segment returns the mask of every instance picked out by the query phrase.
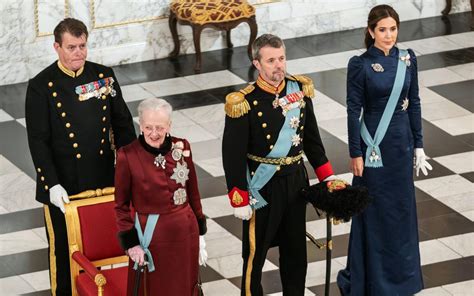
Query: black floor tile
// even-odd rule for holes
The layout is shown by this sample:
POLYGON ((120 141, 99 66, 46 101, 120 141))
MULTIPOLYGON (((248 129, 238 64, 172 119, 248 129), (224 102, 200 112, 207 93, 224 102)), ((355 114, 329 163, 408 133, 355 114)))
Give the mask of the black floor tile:
MULTIPOLYGON (((223 60, 215 57, 218 55, 222 55, 221 51, 226 51, 229 49, 222 49, 222 50, 203 52, 201 58, 201 69, 200 73, 204 73, 225 70, 227 69, 227 65, 221 61, 223 60)), ((178 76, 186 76, 193 75, 197 74, 194 69, 195 63, 195 54, 188 54, 186 55, 181 55, 176 58, 168 59, 171 61, 173 69, 178 76)), ((247 61, 249 62, 247 57, 247 61)))
POLYGON ((153 60, 121 65, 113 67, 114 71, 118 75, 117 80, 118 78, 120 84, 123 85, 146 82, 177 77, 175 69, 175 65, 168 59, 159 59, 157 60, 153 60))
POLYGON ((331 163, 333 170, 335 174, 341 174, 349 172, 349 160, 348 149, 347 144, 335 137, 333 135, 332 138, 325 138, 323 141, 324 146, 326 151, 326 155, 331 163))
POLYGON ((228 215, 230 216, 225 216, 221 217, 213 218, 214 221, 224 228, 229 232, 241 240, 242 240, 242 226, 243 222, 239 219, 233 216, 234 215, 228 215))
POLYGON ((428 160, 433 169, 432 170, 428 170, 428 174, 429 175, 425 176, 420 169, 419 174, 418 178, 416 175, 416 171, 414 168, 414 180, 416 181, 429 179, 433 178, 446 176, 455 174, 454 173, 454 172, 445 167, 436 161, 432 159, 428 160))
POLYGON ((306 210, 306 220, 307 222, 312 221, 323 219, 325 219, 324 212, 318 210, 320 214, 319 216, 318 213, 314 207, 309 203, 307 203, 306 210))
POLYGON ((241 281, 242 277, 240 276, 238 277, 228 279, 231 283, 240 289, 241 287, 241 281))
POLYGON ((293 38, 295 39, 288 39, 284 40, 286 51, 286 59, 289 60, 309 57, 314 56, 314 50, 304 46, 297 38, 293 38))
MULTIPOLYGON (((360 48, 353 43, 358 41, 359 34, 352 34, 345 32, 336 32, 332 33, 295 38, 295 41, 298 46, 309 52, 311 56, 328 54, 345 51, 356 49, 360 48), (348 38, 349 42, 345 42, 344 38, 336 38, 339 37, 347 37, 347 35, 351 35, 355 37, 348 38)), ((360 40, 364 41, 363 40, 363 35, 360 35, 360 40)))
POLYGON ((426 154, 433 158, 436 157, 465 152, 472 151, 472 146, 462 141, 457 138, 452 136, 447 133, 426 120, 423 120, 424 149, 426 154))
MULTIPOLYGON (((31 229, 45 226, 44 225, 44 219, 43 208, 37 208, 35 209, 27 210, 4 214, 0 215, 0 234, 31 229)), ((32 203, 36 203, 36 201, 31 201, 32 203)))
POLYGON ((0 86, 0 109, 2 109, 10 115, 16 119, 24 117, 25 111, 25 102, 26 98, 27 82, 15 84, 8 85, 4 85, 0 86))
POLYGON ((6 266, 6 270, 1 269, 0 274, 0 278, 7 277, 40 271, 48 269, 49 267, 48 259, 49 257, 47 248, 42 249, 31 251, 8 255, 2 256, 0 258, 0 266, 6 266))
POLYGON ((305 74, 313 79, 315 89, 321 92, 343 105, 346 106, 346 75, 343 71, 339 69, 340 70, 332 70, 315 73, 305 74))
POLYGON ((432 264, 428 265, 422 266, 422 270, 423 274, 430 282, 425 283, 425 288, 435 287, 474 279, 474 271, 473 267, 474 261, 474 257, 472 256, 432 264))
POLYGON ((198 180, 212 178, 212 175, 210 174, 199 166, 200 165, 195 164, 196 173, 198 180))
POLYGON ((261 282, 265 294, 277 293, 282 291, 281 280, 279 270, 274 270, 270 271, 267 271, 262 273, 262 277, 261 282))
POLYGON ((51 294, 51 290, 41 290, 43 291, 38 291, 30 293, 25 294, 21 294, 21 295, 28 296, 50 296, 51 294))
POLYGON ((429 200, 417 203, 417 215, 419 220, 431 218, 445 215, 449 214, 456 213, 455 211, 441 202, 435 199, 431 199, 433 200, 429 200))
POLYGON ((223 276, 222 276, 216 271, 208 265, 206 267, 200 266, 199 269, 200 276, 203 283, 219 280, 223 279, 223 276))
MULTIPOLYGON (((348 245, 349 241, 349 234, 343 234, 345 235, 340 235, 333 237, 333 241, 332 258, 335 258, 347 256, 348 245)), ((314 262, 319 261, 326 260, 326 248, 320 249, 310 242, 308 242, 308 246, 307 250, 308 256, 308 262, 314 262)), ((317 240, 321 243, 326 243, 326 238, 317 240)))
POLYGON ((418 65, 418 71, 422 71, 452 66, 474 62, 474 47, 467 47, 469 48, 464 48, 453 50, 434 53, 424 55, 417 57, 418 65))
MULTIPOLYGON (((317 295, 325 295, 325 285, 317 285, 319 286, 308 287, 309 290, 317 295)), ((329 293, 330 291, 329 296, 339 296, 341 295, 338 288, 336 283, 332 283, 330 284, 329 293)))
POLYGON ((434 238, 438 238, 456 235, 468 233, 474 231, 474 224, 467 218, 456 212, 455 213, 439 216, 423 219, 419 219, 419 228, 430 236, 434 238))
POLYGON ((26 130, 21 124, 16 121, 9 121, 0 123, 0 135, 2 135, 2 141, 0 141, 0 154, 7 158, 8 160, 29 176, 34 180, 36 179, 36 174, 31 157, 27 141, 27 137, 26 130))
POLYGON ((423 27, 424 27, 432 31, 436 36, 440 36, 468 32, 471 30, 470 25, 470 21, 468 21, 466 13, 461 14, 451 14, 445 17, 431 17, 423 20, 423 27))
POLYGON ((417 203, 425 201, 433 200, 434 198, 432 197, 428 194, 416 187, 415 186, 415 191, 416 201, 417 203))
POLYGON ((470 172, 461 174, 459 174, 463 177, 473 183, 474 183, 474 172, 470 172))
POLYGON ((463 81, 455 83, 447 84, 436 86, 430 87, 430 89, 467 110, 474 113, 474 92, 473 94, 474 86, 474 80, 466 80, 468 81, 463 81))
POLYGON ((420 39, 428 38, 437 36, 434 31, 429 28, 430 27, 423 26, 423 19, 418 19, 402 22, 401 21, 398 37, 398 42, 404 42, 413 40, 420 39))
POLYGON ((474 133, 472 133, 468 134, 460 135, 453 137, 460 141, 468 145, 473 148, 474 148, 474 133))
POLYGON ((222 195, 227 195, 227 187, 225 182, 226 181, 219 178, 209 177, 211 178, 203 178, 198 180, 198 185, 200 194, 202 199, 206 198, 219 196, 222 195))
POLYGON ((229 69, 231 72, 238 76, 245 81, 250 82, 251 82, 256 80, 258 76, 258 72, 254 66, 247 66, 249 67, 235 68, 229 69))
POLYGON ((241 85, 236 85, 223 87, 206 90, 207 93, 216 98, 222 103, 225 103, 225 99, 227 95, 227 94, 238 91, 247 86, 247 84, 239 84, 241 85))

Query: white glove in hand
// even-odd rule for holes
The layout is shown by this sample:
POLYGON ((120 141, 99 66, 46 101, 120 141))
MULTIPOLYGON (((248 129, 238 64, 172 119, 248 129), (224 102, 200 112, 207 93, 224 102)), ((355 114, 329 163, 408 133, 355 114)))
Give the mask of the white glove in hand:
POLYGON ((327 177, 322 181, 325 182, 330 181, 337 180, 337 177, 335 175, 331 175, 327 177))
POLYGON ((145 253, 141 246, 139 245, 137 245, 133 247, 128 249, 127 252, 128 255, 132 261, 137 262, 141 266, 143 266, 145 263, 144 257, 145 253))
POLYGON ((432 170, 432 166, 427 162, 427 158, 424 152, 424 148, 415 148, 415 161, 416 175, 418 178, 420 169, 425 176, 429 175, 427 170, 432 170))
POLYGON ((199 238, 199 265, 204 266, 206 266, 208 255, 206 249, 206 243, 203 235, 202 234, 199 238))
POLYGON ((69 203, 68 193, 66 191, 60 184, 58 184, 49 189, 50 193, 50 202, 54 205, 58 207, 64 214, 65 212, 65 208, 64 203, 69 203))
POLYGON ((252 209, 250 205, 246 205, 246 206, 234 208, 234 216, 240 219, 245 220, 249 220, 252 216, 252 209))

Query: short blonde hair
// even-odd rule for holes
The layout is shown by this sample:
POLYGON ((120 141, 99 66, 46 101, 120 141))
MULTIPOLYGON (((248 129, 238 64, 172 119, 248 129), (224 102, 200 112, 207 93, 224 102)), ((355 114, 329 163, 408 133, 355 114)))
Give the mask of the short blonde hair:
POLYGON ((173 110, 171 105, 165 100, 161 98, 151 98, 143 100, 138 106, 137 109, 139 117, 141 123, 143 112, 146 110, 161 111, 165 112, 168 116, 168 117, 171 122, 171 118, 172 112, 173 110))

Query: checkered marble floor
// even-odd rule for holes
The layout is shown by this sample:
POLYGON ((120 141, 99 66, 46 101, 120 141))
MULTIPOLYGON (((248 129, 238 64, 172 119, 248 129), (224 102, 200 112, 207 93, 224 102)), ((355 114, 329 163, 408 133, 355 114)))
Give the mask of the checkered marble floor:
MULTIPOLYGON (((437 17, 402 23, 399 47, 413 49, 418 57, 420 91, 426 154, 434 168, 428 177, 422 176, 415 180, 422 266, 426 289, 418 295, 472 295, 474 291, 474 114, 474 33, 469 29, 470 13, 454 14, 448 20, 437 17)), ((194 55, 182 56, 175 60, 165 59, 119 66, 114 68, 122 87, 125 99, 136 121, 136 108, 140 100, 151 97, 164 97, 174 106, 172 134, 187 138, 191 143, 198 174, 204 212, 208 217, 207 247, 209 255, 208 267, 200 268, 206 296, 239 295, 242 265, 241 250, 241 222, 232 216, 232 209, 228 203, 222 165, 221 142, 224 123, 223 104, 227 93, 241 88, 247 81, 255 79, 256 74, 246 56, 246 48, 230 49, 203 53, 203 74, 193 74, 194 55)), ((0 86, 0 131, 2 138, 0 145, 0 295, 24 294, 33 295, 48 295, 47 246, 41 205, 34 201, 34 171, 27 145, 24 115, 24 103, 26 83, 0 86)), ((314 102, 316 115, 325 147, 336 172, 340 177, 349 181, 346 116, 345 107, 345 79, 348 59, 363 52, 363 29, 286 40, 289 73, 308 74, 313 80, 318 91, 314 102)), ((325 266, 325 253, 308 242, 308 268, 306 295, 322 295, 324 290, 325 266)), ((350 223, 333 226, 334 244, 331 279, 331 295, 339 295, 334 283, 336 272, 345 265, 350 223)), ((268 255, 262 280, 265 292, 270 295, 282 295, 278 270, 278 249, 271 249, 268 255)), ((314 210, 308 207, 307 216, 307 230, 317 238, 325 238, 325 220, 317 216, 314 210)), ((313 173, 310 181, 316 182, 313 173)))

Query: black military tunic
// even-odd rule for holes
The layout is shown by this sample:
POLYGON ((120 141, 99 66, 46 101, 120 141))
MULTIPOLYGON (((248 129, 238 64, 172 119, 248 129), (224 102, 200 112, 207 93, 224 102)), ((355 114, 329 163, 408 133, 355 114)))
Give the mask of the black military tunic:
MULTIPOLYGON (((65 188, 69 195, 76 194, 85 190, 113 186, 114 174, 114 157, 113 144, 118 148, 131 142, 136 138, 131 115, 123 99, 121 91, 112 69, 92 62, 86 62, 84 67, 75 72, 68 70, 57 61, 29 81, 26 98, 26 123, 30 150, 37 174, 36 199, 49 206, 49 189, 58 183, 65 188), (113 133, 114 143, 111 143, 111 129, 113 133)), ((45 215, 50 243, 54 240, 54 251, 50 252, 52 285, 53 291, 58 294, 70 294, 69 264, 67 249, 67 239, 63 214, 56 206, 45 207, 45 215)))
POLYGON ((268 249, 278 244, 280 253, 280 271, 284 295, 304 295, 307 264, 305 230, 305 216, 306 202, 299 195, 300 189, 308 184, 308 180, 303 161, 298 155, 304 153, 316 172, 317 177, 322 180, 334 173, 328 160, 320 137, 311 99, 314 93, 314 89, 311 79, 303 76, 287 77, 278 87, 270 85, 260 77, 254 84, 250 84, 239 92, 229 94, 226 99, 226 117, 223 141, 223 162, 231 206, 236 207, 248 205, 252 198, 249 194, 246 175, 248 166, 250 175, 254 174, 260 162, 248 159, 250 155, 265 158, 274 146, 285 121, 285 117, 280 106, 274 107, 274 101, 277 95, 281 98, 286 96, 288 81, 296 81, 305 96, 299 100, 300 113, 291 120, 296 133, 292 140, 292 144, 287 156, 292 159, 290 165, 277 165, 277 171, 270 180, 259 192, 269 205, 254 211, 251 221, 243 221, 243 256, 244 262, 241 294, 246 295, 264 295, 260 282, 262 270, 268 249))

